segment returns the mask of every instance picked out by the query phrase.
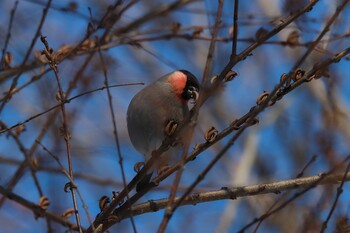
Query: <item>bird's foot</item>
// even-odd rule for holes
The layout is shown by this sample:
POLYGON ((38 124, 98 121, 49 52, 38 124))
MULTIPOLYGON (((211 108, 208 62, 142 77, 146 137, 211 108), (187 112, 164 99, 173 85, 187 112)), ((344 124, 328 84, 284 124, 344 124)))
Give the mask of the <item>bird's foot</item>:
POLYGON ((157 170, 157 174, 160 175, 164 174, 166 171, 170 169, 170 166, 168 164, 164 164, 166 165, 160 166, 157 170))
POLYGON ((141 169, 142 169, 145 164, 144 162, 139 162, 135 163, 134 167, 134 171, 137 173, 139 173, 141 169))
POLYGON ((166 125, 164 129, 164 132, 166 136, 172 136, 175 132, 178 126, 178 123, 174 120, 169 120, 166 125))

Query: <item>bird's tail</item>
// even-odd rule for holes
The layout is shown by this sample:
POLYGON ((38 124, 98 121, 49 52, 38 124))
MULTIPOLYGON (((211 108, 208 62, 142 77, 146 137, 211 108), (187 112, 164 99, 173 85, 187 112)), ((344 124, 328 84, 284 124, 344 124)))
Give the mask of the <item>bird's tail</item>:
POLYGON ((150 182, 151 178, 153 174, 153 172, 152 172, 148 174, 147 174, 143 177, 139 183, 137 183, 136 188, 136 192, 139 192, 147 186, 150 182))

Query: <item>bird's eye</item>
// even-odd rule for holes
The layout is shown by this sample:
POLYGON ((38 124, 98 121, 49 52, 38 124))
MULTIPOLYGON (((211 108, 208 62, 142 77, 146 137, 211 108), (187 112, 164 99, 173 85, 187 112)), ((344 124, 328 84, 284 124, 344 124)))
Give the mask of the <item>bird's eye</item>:
POLYGON ((195 101, 197 100, 199 95, 199 91, 197 87, 191 86, 187 86, 186 88, 185 86, 184 92, 183 90, 182 96, 184 100, 188 100, 193 99, 195 101))
POLYGON ((198 96, 198 89, 192 86, 189 86, 187 92, 188 90, 188 95, 190 99, 192 99, 197 100, 198 96))

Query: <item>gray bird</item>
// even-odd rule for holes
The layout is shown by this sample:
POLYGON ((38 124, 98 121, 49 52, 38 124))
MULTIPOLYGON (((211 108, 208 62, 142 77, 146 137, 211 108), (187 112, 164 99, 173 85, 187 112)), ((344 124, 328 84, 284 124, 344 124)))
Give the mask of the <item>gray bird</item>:
MULTIPOLYGON (((198 98, 199 89, 199 85, 198 81, 194 75, 188 71, 184 70, 179 70, 163 76, 151 84, 145 87, 133 97, 127 111, 127 126, 130 139, 133 145, 139 152, 145 156, 145 163, 151 158, 152 152, 160 147, 166 135, 165 128, 169 122, 173 122, 179 125, 189 114, 188 100, 194 99, 198 98)), ((179 152, 179 146, 168 150, 158 158, 150 171, 147 171, 148 175, 137 185, 136 190, 139 191, 144 186, 148 184, 151 178, 154 169, 158 169, 162 166, 166 165, 170 161, 174 161, 175 154, 179 152)))

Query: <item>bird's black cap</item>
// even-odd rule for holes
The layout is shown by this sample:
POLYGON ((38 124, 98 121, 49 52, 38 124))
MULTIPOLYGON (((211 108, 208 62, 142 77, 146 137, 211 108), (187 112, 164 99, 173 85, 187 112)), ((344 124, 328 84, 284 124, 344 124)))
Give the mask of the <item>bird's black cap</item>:
POLYGON ((189 100, 189 99, 193 98, 193 89, 196 89, 197 93, 198 92, 200 88, 199 83, 196 77, 190 72, 186 70, 178 70, 183 73, 187 76, 187 79, 185 87, 183 92, 182 95, 185 100, 189 100))
POLYGON ((199 91, 199 83, 196 77, 190 72, 186 70, 179 70, 187 76, 187 79, 186 86, 191 86, 197 88, 199 91))

